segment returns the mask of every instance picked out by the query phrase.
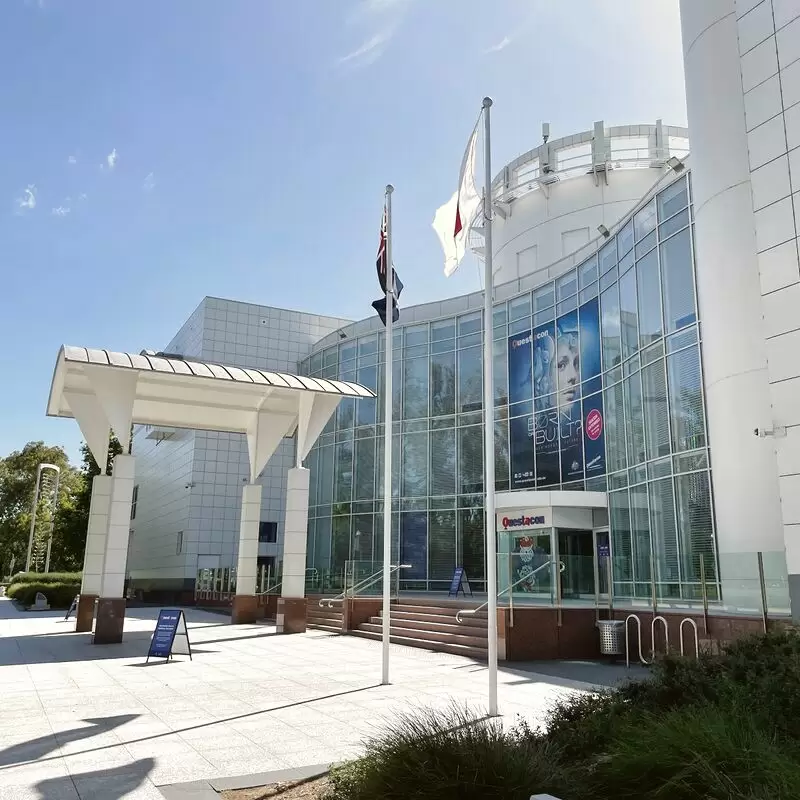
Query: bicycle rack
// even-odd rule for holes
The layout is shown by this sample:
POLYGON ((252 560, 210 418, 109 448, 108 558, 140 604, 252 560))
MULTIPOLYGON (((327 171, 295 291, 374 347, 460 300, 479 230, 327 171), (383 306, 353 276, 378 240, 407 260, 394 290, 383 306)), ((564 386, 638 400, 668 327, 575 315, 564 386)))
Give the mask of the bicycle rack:
POLYGON ((681 656, 685 655, 683 632, 684 624, 688 623, 693 628, 695 649, 695 657, 699 658, 699 640, 698 627, 694 620, 687 617, 681 621, 679 629, 680 645, 680 650, 681 656))
POLYGON ((669 633, 667 620, 662 616, 659 615, 654 617, 651 623, 651 640, 652 658, 655 659, 656 651, 656 636, 655 638, 656 624, 659 622, 663 624, 665 639, 665 652, 669 654, 669 633))
POLYGON ((639 658, 640 662, 644 665, 649 665, 649 662, 644 657, 642 651, 641 620, 636 614, 629 614, 625 620, 625 640, 626 662, 626 667, 630 669, 630 655, 629 632, 629 626, 628 624, 631 619, 635 620, 637 627, 637 634, 639 658))

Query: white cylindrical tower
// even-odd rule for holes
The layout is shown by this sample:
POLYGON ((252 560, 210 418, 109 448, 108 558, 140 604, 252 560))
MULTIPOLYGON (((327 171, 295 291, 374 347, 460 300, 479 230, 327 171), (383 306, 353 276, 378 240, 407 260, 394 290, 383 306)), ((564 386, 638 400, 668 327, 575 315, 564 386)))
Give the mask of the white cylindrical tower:
POLYGON ((714 488, 716 523, 721 575, 726 602, 748 602, 734 597, 737 578, 755 578, 755 552, 782 552, 784 548, 776 455, 773 440, 756 436, 755 429, 773 429, 761 297, 735 7, 735 0, 680 0, 688 118, 691 140, 696 242, 696 266, 704 361, 704 377, 714 488))

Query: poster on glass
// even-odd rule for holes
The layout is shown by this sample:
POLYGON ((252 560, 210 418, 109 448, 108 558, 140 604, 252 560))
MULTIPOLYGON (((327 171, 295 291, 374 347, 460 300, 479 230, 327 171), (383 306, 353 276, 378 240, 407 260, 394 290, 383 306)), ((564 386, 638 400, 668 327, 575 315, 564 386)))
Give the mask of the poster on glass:
POLYGON ((578 315, 576 310, 559 318, 556 327, 556 362, 558 405, 558 420, 561 460, 561 481, 566 482, 583 479, 583 457, 581 397, 580 350, 579 342, 578 315))

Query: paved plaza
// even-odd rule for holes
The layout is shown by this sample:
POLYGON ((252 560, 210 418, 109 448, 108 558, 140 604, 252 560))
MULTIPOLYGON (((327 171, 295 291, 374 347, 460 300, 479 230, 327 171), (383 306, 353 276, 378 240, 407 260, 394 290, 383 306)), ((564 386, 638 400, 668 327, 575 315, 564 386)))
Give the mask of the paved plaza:
MULTIPOLYGON (((164 800, 158 787, 340 761, 360 754, 363 740, 379 731, 387 719, 414 706, 442 707, 454 701, 480 712, 485 708, 487 668, 461 657, 392 646, 392 686, 379 686, 381 643, 312 631, 303 635, 277 636, 270 625, 230 626, 227 616, 187 609, 194 660, 179 656, 173 662, 144 662, 158 609, 129 609, 123 645, 92 646, 89 634, 73 634, 74 620, 64 621, 61 612, 20 612, 7 599, 0 600, 0 800, 114 800, 121 798, 164 800)), ((500 674, 499 703, 508 723, 519 714, 536 723, 556 698, 620 678, 620 671, 585 665, 550 665, 527 669, 503 669, 500 674)))

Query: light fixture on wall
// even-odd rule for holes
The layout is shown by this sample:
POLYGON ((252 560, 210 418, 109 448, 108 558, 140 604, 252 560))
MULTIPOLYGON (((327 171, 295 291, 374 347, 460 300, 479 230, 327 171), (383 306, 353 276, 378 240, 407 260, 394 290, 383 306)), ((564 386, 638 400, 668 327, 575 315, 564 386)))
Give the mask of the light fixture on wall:
POLYGON ((666 165, 671 168, 674 172, 678 173, 682 171, 685 167, 685 163, 675 156, 672 156, 666 160, 666 165))
POLYGON ((345 339, 347 338, 347 334, 343 331, 339 331, 339 338, 341 339, 345 339))
POLYGON ((610 231, 605 225, 601 224, 597 227, 597 229, 602 236, 606 238, 610 237, 610 231))

